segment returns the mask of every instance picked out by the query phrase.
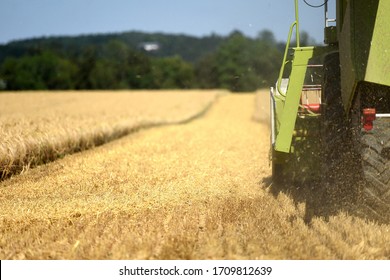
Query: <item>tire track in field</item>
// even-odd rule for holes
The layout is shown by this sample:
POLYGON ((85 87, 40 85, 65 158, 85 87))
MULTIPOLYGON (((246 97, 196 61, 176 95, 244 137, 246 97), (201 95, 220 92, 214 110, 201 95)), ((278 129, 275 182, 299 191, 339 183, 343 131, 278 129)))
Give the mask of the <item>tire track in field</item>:
MULTIPOLYGON (((267 124, 252 121, 255 99, 259 108, 263 110, 268 107, 266 93, 262 92, 256 97, 252 95, 229 95, 221 97, 205 116, 186 124, 154 128, 136 133, 92 150, 69 156, 2 183, 0 187, 1 212, 0 225, 0 258, 5 259, 344 259, 390 259, 390 226, 365 221, 342 212, 336 213, 329 217, 313 216, 310 224, 305 223, 307 202, 291 194, 288 188, 275 194, 269 185, 271 173, 268 160, 269 134, 267 124)), ((304 194, 307 190, 294 190, 304 194)))

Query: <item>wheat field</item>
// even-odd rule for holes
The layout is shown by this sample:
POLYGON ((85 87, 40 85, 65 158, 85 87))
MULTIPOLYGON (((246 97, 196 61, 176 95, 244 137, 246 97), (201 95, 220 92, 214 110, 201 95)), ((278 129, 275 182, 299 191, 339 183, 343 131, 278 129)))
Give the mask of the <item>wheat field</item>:
POLYGON ((310 201, 303 199, 304 193, 316 194, 315 186, 309 189, 291 191, 288 187, 276 189, 272 184, 268 157, 269 149, 269 130, 267 122, 267 92, 259 92, 256 96, 252 94, 236 95, 228 94, 220 95, 206 114, 190 123, 156 127, 136 132, 104 145, 75 154, 67 155, 53 162, 40 166, 0 183, 0 259, 7 259, 371 259, 390 259, 390 225, 377 223, 354 216, 341 209, 336 209, 327 215, 317 213, 307 222, 310 201), (254 114, 255 109, 263 112, 254 114))
POLYGON ((102 144, 130 133, 136 130, 156 125, 185 122, 206 110, 221 91, 194 91, 183 92, 175 91, 131 91, 101 92, 97 91, 71 92, 19 92, 0 94, 0 179, 28 170, 30 167, 45 163, 72 153, 82 151, 102 144))

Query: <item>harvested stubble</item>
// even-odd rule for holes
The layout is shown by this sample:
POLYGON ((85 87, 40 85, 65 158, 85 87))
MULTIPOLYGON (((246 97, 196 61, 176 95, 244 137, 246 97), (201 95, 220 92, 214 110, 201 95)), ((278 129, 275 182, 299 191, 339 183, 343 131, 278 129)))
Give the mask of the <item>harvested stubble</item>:
POLYGON ((136 133, 95 149, 72 155, 32 170, 20 176, 16 176, 0 184, 0 259, 386 259, 390 258, 390 226, 375 224, 340 211, 328 217, 328 221, 321 215, 313 217, 310 224, 304 223, 308 203, 296 199, 285 190, 275 194, 265 181, 271 177, 268 163, 269 137, 268 126, 252 121, 254 95, 229 95, 220 98, 205 117, 185 125, 160 127, 136 133))
POLYGON ((48 162, 68 154, 84 150, 107 142, 139 129, 151 126, 184 122, 204 112, 221 92, 215 91, 136 91, 130 92, 120 91, 118 92, 47 92, 9 93, 0 95, 0 179, 25 171, 31 167, 48 162))

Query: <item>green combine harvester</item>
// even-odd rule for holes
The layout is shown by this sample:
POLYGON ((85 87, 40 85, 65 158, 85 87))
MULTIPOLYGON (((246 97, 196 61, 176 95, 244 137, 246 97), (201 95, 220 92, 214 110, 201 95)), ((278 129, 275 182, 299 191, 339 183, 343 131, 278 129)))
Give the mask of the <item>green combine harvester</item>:
MULTIPOLYGON (((291 25, 281 70, 275 88, 271 88, 271 122, 272 162, 273 178, 275 183, 306 182, 317 185, 321 182, 332 188, 344 188, 343 192, 357 198, 356 202, 371 215, 389 221, 390 213, 390 0, 324 0, 323 4, 316 7, 325 7, 325 31, 324 46, 300 46, 299 32, 298 0, 295 0, 296 21, 291 25), (328 7, 331 3, 336 5, 336 19, 329 19, 328 7), (290 46, 295 30, 296 46, 290 46)), ((305 4, 310 4, 309 0, 304 0, 305 4)))

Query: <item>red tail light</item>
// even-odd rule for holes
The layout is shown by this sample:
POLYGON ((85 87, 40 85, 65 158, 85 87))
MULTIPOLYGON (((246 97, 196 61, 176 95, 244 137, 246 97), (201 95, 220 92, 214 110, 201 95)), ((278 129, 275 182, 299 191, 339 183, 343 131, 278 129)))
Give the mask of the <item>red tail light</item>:
POLYGON ((365 108, 367 109, 363 109, 363 128, 367 131, 371 131, 373 128, 373 121, 376 120, 376 109, 374 108, 365 108))

